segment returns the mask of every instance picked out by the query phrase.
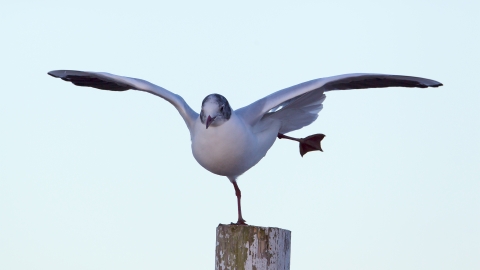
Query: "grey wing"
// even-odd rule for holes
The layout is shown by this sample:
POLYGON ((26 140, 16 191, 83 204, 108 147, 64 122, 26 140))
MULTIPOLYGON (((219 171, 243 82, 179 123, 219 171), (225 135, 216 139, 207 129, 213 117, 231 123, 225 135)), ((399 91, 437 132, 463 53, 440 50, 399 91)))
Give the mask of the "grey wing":
POLYGON ((428 79, 416 77, 396 75, 376 74, 346 74, 336 76, 317 79, 302 83, 276 92, 251 104, 236 111, 248 124, 254 125, 264 118, 274 118, 278 119, 283 123, 279 132, 284 133, 295 130, 310 124, 317 118, 319 111, 323 108, 322 104, 326 97, 324 92, 335 90, 343 90, 373 88, 396 87, 415 87, 419 88, 436 87, 443 85, 436 81, 428 79))
POLYGON ((50 75, 57 78, 61 78, 62 80, 71 82, 78 86, 82 86, 91 87, 104 90, 117 91, 125 91, 130 89, 148 92, 158 96, 168 101, 178 110, 190 130, 199 114, 192 110, 182 97, 167 90, 161 87, 144 80, 116 75, 102 72, 89 72, 70 70, 56 70, 47 73, 50 75))

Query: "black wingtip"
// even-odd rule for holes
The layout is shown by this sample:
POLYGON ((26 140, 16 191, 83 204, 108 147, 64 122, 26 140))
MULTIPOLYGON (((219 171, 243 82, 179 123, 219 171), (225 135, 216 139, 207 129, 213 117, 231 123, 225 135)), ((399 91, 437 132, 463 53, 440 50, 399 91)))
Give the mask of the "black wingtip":
POLYGON ((63 71, 61 70, 53 70, 55 71, 51 71, 47 73, 49 75, 56 78, 61 78, 63 77, 62 74, 63 71))
POLYGON ((436 88, 444 85, 440 82, 434 80, 430 80, 430 82, 425 84, 426 87, 432 87, 436 88))
POLYGON ((133 88, 132 87, 118 80, 102 76, 98 73, 73 70, 54 70, 47 73, 49 75, 56 78, 59 78, 65 81, 70 82, 77 86, 87 87, 91 87, 103 90, 116 91, 125 91, 133 88))

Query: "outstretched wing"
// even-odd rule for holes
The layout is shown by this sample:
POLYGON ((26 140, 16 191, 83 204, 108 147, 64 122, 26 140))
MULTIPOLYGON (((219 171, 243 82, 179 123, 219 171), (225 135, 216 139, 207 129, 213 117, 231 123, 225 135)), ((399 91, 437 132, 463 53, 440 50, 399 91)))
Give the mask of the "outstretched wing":
POLYGON ((264 117, 270 117, 277 118, 282 121, 282 126, 279 132, 284 133, 298 129, 311 123, 317 118, 317 114, 323 108, 322 104, 326 97, 323 92, 335 90, 341 90, 390 87, 413 87, 422 88, 443 86, 438 81, 416 77, 396 75, 376 74, 347 74, 341 75, 317 79, 305 82, 276 92, 251 104, 236 111, 236 114, 241 116, 247 123, 253 126, 264 117))
POLYGON ((189 107, 182 97, 167 90, 161 87, 144 80, 120 76, 102 72, 89 72, 69 70, 56 70, 47 73, 50 75, 57 78, 61 78, 62 80, 71 82, 78 86, 86 86, 104 90, 117 91, 125 91, 131 89, 147 92, 158 96, 168 101, 176 108, 183 118, 189 129, 193 126, 194 121, 198 118, 198 114, 189 107))

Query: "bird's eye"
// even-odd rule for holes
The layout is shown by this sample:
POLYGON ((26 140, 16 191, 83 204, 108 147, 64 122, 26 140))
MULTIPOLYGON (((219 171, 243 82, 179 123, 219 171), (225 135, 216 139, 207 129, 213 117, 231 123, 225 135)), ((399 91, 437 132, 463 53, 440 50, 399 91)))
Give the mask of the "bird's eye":
POLYGON ((223 105, 220 107, 220 111, 223 112, 224 110, 224 106, 223 105))

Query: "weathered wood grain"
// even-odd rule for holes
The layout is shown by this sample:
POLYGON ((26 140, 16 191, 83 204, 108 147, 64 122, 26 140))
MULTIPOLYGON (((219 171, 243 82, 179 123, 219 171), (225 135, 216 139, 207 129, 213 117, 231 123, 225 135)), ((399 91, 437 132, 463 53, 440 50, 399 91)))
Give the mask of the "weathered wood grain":
POLYGON ((290 270, 290 258, 291 232, 287 230, 271 227, 227 225, 219 224, 216 231, 216 247, 215 270, 290 270))

